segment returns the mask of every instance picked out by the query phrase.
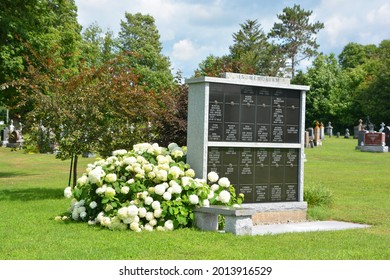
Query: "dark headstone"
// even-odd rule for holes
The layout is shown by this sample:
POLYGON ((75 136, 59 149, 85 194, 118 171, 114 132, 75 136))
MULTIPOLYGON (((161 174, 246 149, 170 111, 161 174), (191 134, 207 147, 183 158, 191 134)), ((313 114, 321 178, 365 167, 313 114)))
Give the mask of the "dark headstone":
POLYGON ((390 147, 390 127, 388 126, 387 126, 383 129, 383 133, 385 133, 385 145, 390 147))
POLYGON ((360 132, 359 130, 358 137, 358 145, 356 146, 363 146, 364 144, 364 135, 369 132, 365 130, 361 130, 360 132))
POLYGON ((309 128, 305 130, 309 133, 309 138, 310 140, 314 140, 314 129, 313 128, 309 128))
POLYGON ((11 132, 9 136, 9 143, 18 143, 20 140, 20 135, 19 131, 14 130, 14 131, 11 132))

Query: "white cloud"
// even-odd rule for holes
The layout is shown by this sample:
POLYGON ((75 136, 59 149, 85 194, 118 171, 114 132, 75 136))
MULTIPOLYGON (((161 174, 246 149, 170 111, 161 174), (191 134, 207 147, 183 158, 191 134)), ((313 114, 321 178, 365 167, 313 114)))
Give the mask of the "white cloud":
POLYGON ((196 52, 195 46, 193 44, 191 40, 187 39, 183 39, 173 45, 173 47, 172 58, 183 61, 189 60, 193 59, 194 55, 196 52))
POLYGON ((325 28, 323 32, 327 33, 327 38, 328 43, 332 46, 344 46, 348 41, 348 37, 345 35, 351 32, 354 32, 356 24, 358 23, 356 18, 352 17, 333 16, 324 22, 325 28))
POLYGON ((381 23, 386 24, 390 24, 390 4, 386 3, 385 4, 376 9, 371 10, 367 15, 367 19, 368 23, 372 24, 381 23))

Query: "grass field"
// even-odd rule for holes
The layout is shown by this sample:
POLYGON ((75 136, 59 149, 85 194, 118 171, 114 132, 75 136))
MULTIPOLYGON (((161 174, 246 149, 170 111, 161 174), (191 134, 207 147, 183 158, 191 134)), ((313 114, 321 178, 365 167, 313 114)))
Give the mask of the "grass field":
MULTIPOLYGON (((84 223, 62 222, 54 222, 54 217, 64 213, 69 205, 69 201, 63 197, 63 189, 67 186, 69 162, 55 159, 53 155, 45 154, 26 154, 21 151, 11 152, 10 149, 0 148, 0 260, 145 260, 226 260, 256 260, 260 259, 281 260, 332 260, 339 259, 360 260, 390 260, 390 153, 362 153, 354 149, 357 141, 352 139, 333 138, 324 140, 322 147, 306 150, 305 177, 305 186, 318 185, 327 188, 332 192, 334 202, 330 209, 310 209, 310 216, 336 220, 369 223, 372 227, 365 229, 325 232, 291 233, 279 235, 253 236, 240 236, 187 229, 170 232, 144 232, 140 233, 112 231, 98 227, 91 227, 84 223)), ((79 164, 81 173, 88 162, 95 159, 81 159, 79 164)))

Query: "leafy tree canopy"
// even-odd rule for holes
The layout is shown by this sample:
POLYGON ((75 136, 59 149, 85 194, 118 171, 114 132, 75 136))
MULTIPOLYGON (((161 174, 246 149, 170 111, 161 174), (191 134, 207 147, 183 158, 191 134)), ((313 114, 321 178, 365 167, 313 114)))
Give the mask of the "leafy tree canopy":
MULTIPOLYGON (((26 66, 26 56, 32 63, 36 63, 32 52, 39 51, 40 55, 46 55, 50 53, 50 58, 63 61, 62 65, 67 68, 74 67, 77 59, 76 55, 81 39, 80 33, 81 27, 77 21, 77 8, 73 0, 33 0, 29 1, 21 0, 2 0, 0 4, 0 84, 16 79, 20 78, 22 73, 26 66)), ((13 88, 9 88, 2 91, 0 97, 0 101, 9 106, 17 104, 20 100, 18 93, 13 88)))
POLYGON ((162 49, 162 45, 159 40, 160 36, 155 24, 154 18, 152 16, 148 15, 126 13, 125 15, 126 21, 121 21, 121 29, 119 33, 119 48, 124 51, 128 51, 138 55, 129 57, 130 64, 135 68, 141 79, 148 88, 158 90, 172 87, 173 77, 171 72, 169 59, 161 54, 162 49))

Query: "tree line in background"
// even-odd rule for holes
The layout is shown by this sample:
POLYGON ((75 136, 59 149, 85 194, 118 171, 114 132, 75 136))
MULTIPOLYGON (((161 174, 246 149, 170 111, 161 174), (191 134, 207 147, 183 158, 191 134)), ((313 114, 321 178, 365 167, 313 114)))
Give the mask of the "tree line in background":
MULTIPOLYGON (((77 8, 73 0, 3 0, 0 5, 0 106, 5 106, 22 115, 25 126, 35 143, 44 143, 43 138, 52 145, 57 145, 60 151, 59 157, 76 159, 82 152, 91 151, 107 154, 114 149, 131 146, 139 141, 157 141, 163 146, 172 141, 182 145, 186 145, 187 89, 179 72, 173 76, 169 58, 163 55, 160 37, 153 16, 125 13, 125 19, 120 22, 120 31, 117 36, 111 30, 103 31, 96 22, 83 30, 77 21, 77 8)), ((312 88, 307 94, 307 127, 315 121, 332 122, 333 127, 352 127, 359 119, 369 116, 373 123, 390 122, 390 108, 385 101, 390 100, 389 41, 384 39, 379 46, 348 43, 337 59, 335 54, 319 54, 315 35, 324 27, 323 23, 310 21, 311 11, 304 10, 298 4, 283 10, 270 32, 266 34, 257 20, 247 20, 233 36, 233 45, 229 47, 230 54, 218 57, 211 54, 201 61, 193 76, 218 76, 223 72, 292 77, 292 83, 308 85, 312 88), (306 72, 296 70, 301 60, 313 58, 313 62, 306 72)), ((39 150, 44 151, 43 145, 38 145, 39 150)))

